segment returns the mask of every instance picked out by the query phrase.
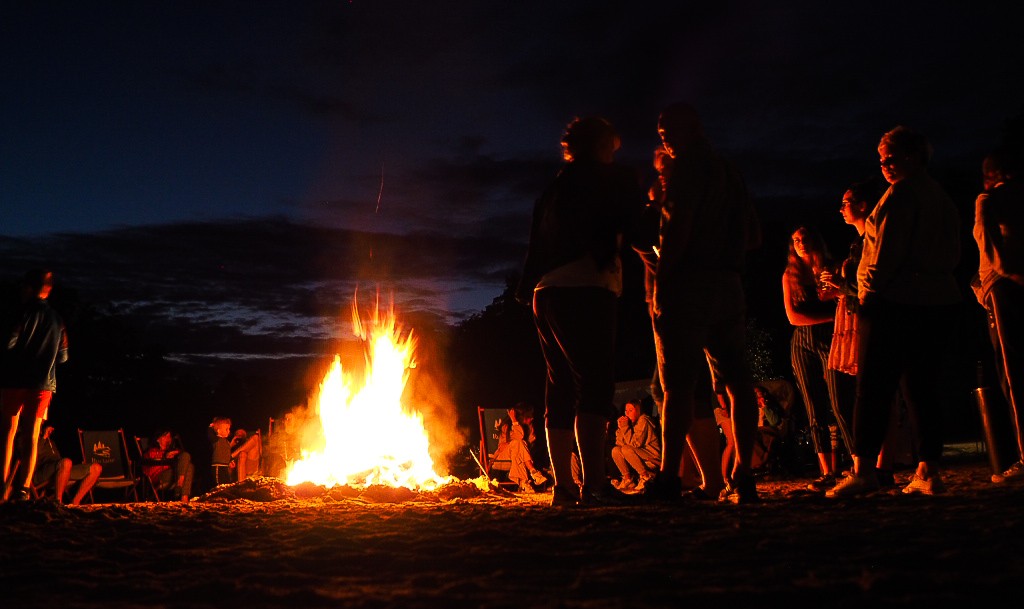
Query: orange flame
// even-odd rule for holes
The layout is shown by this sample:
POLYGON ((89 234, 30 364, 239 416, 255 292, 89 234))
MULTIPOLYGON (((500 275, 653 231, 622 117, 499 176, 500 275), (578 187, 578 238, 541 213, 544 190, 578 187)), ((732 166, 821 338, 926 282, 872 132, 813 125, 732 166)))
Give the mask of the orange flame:
POLYGON ((413 355, 416 343, 411 331, 403 336, 392 310, 382 316, 377 305, 374 309, 372 319, 364 323, 355 304, 352 309, 353 331, 366 345, 363 387, 357 388, 351 374, 344 372, 338 355, 321 383, 313 406, 323 432, 324 446, 316 451, 302 450, 302 459, 292 464, 286 475, 287 484, 292 485, 307 482, 328 486, 341 485, 358 486, 383 485, 430 490, 452 480, 435 474, 433 461, 429 453, 429 441, 421 413, 402 407, 402 396, 411 371, 416 365, 413 355))

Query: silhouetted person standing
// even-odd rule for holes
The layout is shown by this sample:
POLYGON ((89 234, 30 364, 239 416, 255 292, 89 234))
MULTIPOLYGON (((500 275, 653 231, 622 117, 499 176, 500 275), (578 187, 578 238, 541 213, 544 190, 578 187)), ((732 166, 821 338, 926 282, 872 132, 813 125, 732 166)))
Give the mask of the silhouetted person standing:
POLYGON ((760 228, 743 180, 733 165, 714 151, 705 135, 695 110, 687 103, 676 103, 663 110, 657 125, 665 148, 673 159, 660 221, 657 265, 654 281, 653 310, 657 358, 664 395, 662 426, 663 459, 660 472, 644 492, 657 500, 678 500, 682 486, 678 474, 695 411, 695 391, 700 375, 708 375, 709 362, 724 385, 730 403, 736 447, 736 454, 731 476, 720 498, 736 503, 758 502, 755 483, 749 466, 757 434, 758 412, 750 369, 745 357, 745 296, 741 280, 747 250, 760 245, 760 228))
POLYGON ((1010 408, 1019 459, 1003 472, 992 476, 992 481, 997 484, 1024 481, 1024 188, 1016 174, 1022 169, 1020 151, 999 150, 988 155, 983 162, 984 190, 976 199, 973 235, 979 249, 979 280, 974 292, 986 310, 1001 388, 1010 408))
POLYGON ((68 342, 63 322, 47 301, 53 286, 53 272, 43 269, 28 271, 24 278, 24 305, 9 327, 4 328, 5 343, 0 370, 0 410, 5 425, 4 498, 9 496, 13 482, 10 472, 15 440, 21 415, 26 412, 34 417, 28 459, 18 478, 25 481, 25 486, 17 491, 15 498, 21 500, 30 498, 28 485, 32 479, 37 459, 40 430, 56 387, 55 365, 68 359, 68 342))
POLYGON ((516 299, 531 304, 547 371, 545 390, 545 425, 550 461, 555 482, 551 504, 558 506, 619 501, 624 496, 612 487, 606 474, 606 439, 610 422, 618 415, 614 406, 614 361, 617 319, 617 300, 623 285, 621 256, 622 244, 648 200, 634 171, 613 161, 621 141, 610 123, 599 116, 573 120, 562 136, 563 155, 567 163, 538 200, 533 213, 529 249, 516 299), (572 454, 578 450, 581 463, 583 488, 578 488, 572 476, 572 454))
POLYGON ((949 346, 949 332, 957 323, 961 295, 953 273, 960 257, 959 214, 947 192, 926 172, 932 149, 926 137, 900 125, 882 136, 878 148, 881 172, 890 186, 866 220, 862 255, 857 271, 860 335, 856 398, 853 416, 854 472, 825 493, 827 497, 844 498, 872 492, 880 487, 875 464, 888 430, 892 399, 901 385, 908 408, 917 423, 919 466, 902 492, 931 495, 946 491, 938 469, 943 447, 943 414, 948 392, 943 390, 949 346))

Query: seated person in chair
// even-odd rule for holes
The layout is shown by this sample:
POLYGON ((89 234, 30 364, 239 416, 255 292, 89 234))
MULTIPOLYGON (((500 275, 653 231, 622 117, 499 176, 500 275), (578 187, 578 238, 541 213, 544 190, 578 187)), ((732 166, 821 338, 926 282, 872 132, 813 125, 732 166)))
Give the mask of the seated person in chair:
POLYGON ((508 476, 510 481, 516 483, 520 491, 533 491, 544 485, 549 479, 535 466, 531 452, 531 448, 536 440, 536 436, 533 424, 534 416, 532 407, 520 404, 509 410, 508 452, 511 463, 508 476))
POLYGON ((507 417, 500 417, 495 420, 494 425, 493 436, 498 442, 497 446, 493 453, 488 455, 490 466, 487 475, 502 479, 507 479, 511 467, 510 444, 510 438, 511 424, 507 417))
POLYGON ((71 459, 62 457, 52 439, 53 426, 45 424, 39 438, 37 457, 37 465, 33 475, 33 487, 42 493, 52 485, 54 490, 54 498, 57 503, 64 503, 65 492, 72 484, 79 483, 69 505, 79 505, 98 480, 102 472, 102 466, 98 463, 72 464, 71 459))
POLYGON ((624 414, 618 418, 615 436, 615 445, 611 451, 611 456, 621 475, 617 488, 623 491, 642 490, 645 484, 659 471, 661 460, 661 442, 659 430, 647 414, 642 413, 639 401, 628 401, 624 407, 624 414))
POLYGON ((282 479, 293 462, 301 458, 301 441, 299 421, 299 416, 295 410, 287 413, 282 417, 280 425, 275 425, 268 439, 267 454, 267 474, 282 479))
POLYGON ((764 386, 755 385, 755 393, 759 409, 758 422, 758 432, 751 464, 753 469, 760 469, 767 465, 772 445, 783 433, 783 426, 785 419, 785 412, 781 404, 764 386))
POLYGON ((168 429, 161 429, 154 434, 143 454, 142 474, 148 477, 157 491, 169 493, 171 497, 178 498, 183 502, 189 502, 194 474, 194 467, 191 461, 191 455, 176 444, 174 434, 168 429))

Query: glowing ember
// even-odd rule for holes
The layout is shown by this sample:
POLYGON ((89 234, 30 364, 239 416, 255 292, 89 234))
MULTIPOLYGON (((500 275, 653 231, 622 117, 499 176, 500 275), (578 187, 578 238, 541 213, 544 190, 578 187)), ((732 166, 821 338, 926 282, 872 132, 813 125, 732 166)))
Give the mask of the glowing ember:
POLYGON ((414 489, 430 490, 452 480, 436 475, 429 451, 428 437, 420 414, 403 407, 401 400, 411 369, 415 367, 413 356, 415 342, 410 331, 404 338, 391 311, 382 318, 376 306, 371 321, 363 322, 354 304, 352 313, 354 333, 366 344, 364 385, 357 389, 351 373, 343 372, 339 356, 335 356, 332 366, 325 376, 314 404, 322 429, 323 447, 314 451, 302 450, 303 458, 292 465, 285 477, 289 485, 310 482, 327 486, 341 485, 366 486, 377 484, 414 489))

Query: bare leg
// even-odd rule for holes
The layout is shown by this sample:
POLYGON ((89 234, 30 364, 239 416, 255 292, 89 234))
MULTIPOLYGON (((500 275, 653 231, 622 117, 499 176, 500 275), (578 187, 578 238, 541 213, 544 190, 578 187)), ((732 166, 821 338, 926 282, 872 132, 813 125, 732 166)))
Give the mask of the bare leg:
POLYGON ((876 465, 876 469, 881 470, 892 470, 894 467, 892 454, 893 450, 884 443, 877 458, 876 465))
POLYGON ((573 450, 576 443, 573 430, 565 429, 546 429, 549 457, 554 478, 557 485, 567 492, 574 496, 579 497, 579 491, 572 474, 572 466, 573 450))
POLYGON ((757 424, 758 410, 754 394, 752 381, 748 377, 735 384, 728 383, 727 388, 732 410, 730 418, 733 422, 733 431, 735 439, 736 457, 733 469, 733 477, 750 475, 750 464, 758 430, 757 424))
POLYGON ((76 492, 72 500, 71 505, 80 505, 85 496, 94 486, 101 474, 102 470, 102 466, 97 463, 92 463, 87 476, 79 482, 76 492))
POLYGON ((818 460, 822 477, 833 473, 832 468, 832 453, 826 453, 822 452, 817 454, 816 452, 818 460))
POLYGON ((38 454, 38 441, 43 421, 42 418, 36 417, 34 419, 28 463, 25 473, 25 486, 28 487, 31 483, 36 465, 38 454))
POLYGON ((724 478, 718 475, 720 460, 719 452, 720 442, 717 423, 713 417, 693 418, 690 431, 686 437, 700 471, 702 482, 701 487, 708 496, 716 496, 725 487, 724 478))
POLYGON ((686 436, 692 423, 693 411, 693 402, 692 391, 683 391, 680 397, 675 390, 665 390, 664 395, 664 404, 662 420, 662 439, 663 455, 661 471, 674 477, 678 476, 686 446, 686 436))
POLYGON ((608 422, 605 416, 589 413, 582 413, 577 416, 576 423, 576 433, 583 473, 583 480, 585 485, 590 488, 598 488, 607 484, 607 477, 605 463, 605 451, 608 422))
POLYGON ((729 439, 723 451, 721 462, 721 472, 724 480, 730 476, 733 469, 735 454, 735 442, 732 436, 731 427, 729 433, 729 439))
POLYGON ((55 487, 56 499, 58 503, 63 503, 63 498, 69 482, 71 473, 72 465, 71 460, 67 458, 62 458, 58 464, 55 476, 55 487))
POLYGON ((679 476, 684 488, 690 488, 701 485, 703 480, 701 471, 691 446, 688 444, 684 451, 679 470, 679 476))
POLYGON ((3 478, 5 486, 5 491, 14 483, 11 479, 11 464, 13 459, 15 438, 19 423, 20 417, 20 413, 12 416, 8 421, 8 425, 6 431, 5 454, 5 458, 3 470, 3 478))

